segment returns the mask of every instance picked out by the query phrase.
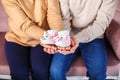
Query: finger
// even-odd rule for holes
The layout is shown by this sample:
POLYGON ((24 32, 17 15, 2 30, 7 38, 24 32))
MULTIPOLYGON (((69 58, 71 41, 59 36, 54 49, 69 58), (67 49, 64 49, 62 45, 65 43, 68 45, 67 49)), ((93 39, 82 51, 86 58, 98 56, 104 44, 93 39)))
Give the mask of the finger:
POLYGON ((52 55, 54 52, 54 50, 51 50, 52 55))
POLYGON ((46 53, 46 48, 44 48, 43 49, 46 53))
POLYGON ((49 48, 47 48, 48 52, 52 53, 51 52, 51 49, 49 48))
POLYGON ((68 55, 66 54, 71 54, 73 52, 69 51, 64 51, 64 54, 68 55))
POLYGON ((45 48, 44 47, 44 51, 48 53, 49 54, 53 54, 55 53, 49 50, 51 49, 45 48))
POLYGON ((57 50, 60 50, 60 47, 58 45, 57 50))
POLYGON ((51 50, 51 52, 53 55, 56 51, 55 50, 51 50))
POLYGON ((67 49, 65 47, 61 47, 62 52, 63 51, 67 49))
POLYGON ((49 48, 45 48, 45 50, 47 53, 51 53, 50 49, 49 48))
POLYGON ((62 47, 59 47, 60 50, 62 50, 62 47))
POLYGON ((59 50, 58 52, 60 52, 60 53, 65 55, 70 54, 70 52, 64 51, 59 50))
POLYGON ((49 48, 47 49, 49 53, 53 54, 57 51, 55 49, 49 48))
POLYGON ((55 46, 51 46, 51 47, 53 50, 57 50, 57 47, 55 46))
POLYGON ((44 51, 48 53, 49 53, 47 50, 47 48, 44 48, 44 51))
POLYGON ((58 49, 60 49, 60 46, 57 46, 58 49))
POLYGON ((77 48, 77 46, 73 46, 75 47, 72 47, 70 51, 74 53, 77 48))
POLYGON ((72 37, 71 42, 71 46, 74 46, 76 43, 74 39, 72 37))
POLYGON ((67 51, 71 49, 71 47, 69 46, 65 48, 67 51))

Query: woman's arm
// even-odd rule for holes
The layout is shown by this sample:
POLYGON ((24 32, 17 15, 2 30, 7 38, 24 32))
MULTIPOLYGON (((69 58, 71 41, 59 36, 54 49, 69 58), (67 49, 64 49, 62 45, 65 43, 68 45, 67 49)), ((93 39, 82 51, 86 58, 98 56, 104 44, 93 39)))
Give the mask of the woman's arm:
POLYGON ((34 23, 35 22, 31 20, 25 13, 18 5, 16 2, 16 0, 1 0, 6 11, 9 17, 9 23, 11 23, 15 26, 10 26, 11 29, 15 31, 20 30, 24 32, 30 36, 35 39, 38 39, 39 40, 41 36, 42 38, 44 31, 44 30, 39 27, 39 26, 34 23))
POLYGON ((47 18, 50 28, 50 29, 54 29, 59 31, 64 29, 63 26, 62 19, 60 11, 59 1, 57 0, 47 0, 48 2, 47 1, 48 9, 47 14, 47 18))
POLYGON ((103 35, 106 29, 109 25, 114 16, 114 15, 118 1, 119 0, 103 0, 103 1, 99 10, 98 9, 98 13, 95 20, 94 20, 92 24, 87 27, 87 28, 80 32, 76 35, 73 37, 75 38, 80 42, 84 43, 87 42, 91 41, 100 36, 103 35))
POLYGON ((70 28, 71 24, 70 22, 72 18, 71 15, 70 11, 69 0, 59 0, 60 4, 61 11, 62 15, 63 25, 64 25, 64 29, 71 30, 71 26, 70 28))

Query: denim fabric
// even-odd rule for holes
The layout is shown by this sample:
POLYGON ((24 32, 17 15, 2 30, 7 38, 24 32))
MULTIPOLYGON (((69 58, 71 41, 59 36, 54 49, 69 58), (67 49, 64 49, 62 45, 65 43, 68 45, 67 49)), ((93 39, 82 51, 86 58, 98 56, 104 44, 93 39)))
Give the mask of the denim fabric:
POLYGON ((51 59, 51 55, 48 54, 43 51, 43 47, 39 46, 39 45, 35 47, 28 47, 22 46, 18 44, 11 42, 6 42, 5 44, 6 54, 9 66, 10 66, 10 68, 12 80, 30 80, 29 77, 31 73, 32 79, 33 80, 48 80, 49 78, 49 70, 51 59))
POLYGON ((106 50, 105 46, 104 41, 103 39, 96 39, 88 43, 80 43, 79 46, 74 53, 68 55, 64 55, 60 53, 58 53, 54 54, 53 59, 51 65, 50 71, 51 77, 52 80, 66 80, 66 74, 68 71, 73 60, 77 54, 81 53, 81 55, 83 59, 83 60, 85 63, 87 70, 87 75, 89 78, 89 80, 105 80, 106 76, 106 65, 107 61, 106 50))

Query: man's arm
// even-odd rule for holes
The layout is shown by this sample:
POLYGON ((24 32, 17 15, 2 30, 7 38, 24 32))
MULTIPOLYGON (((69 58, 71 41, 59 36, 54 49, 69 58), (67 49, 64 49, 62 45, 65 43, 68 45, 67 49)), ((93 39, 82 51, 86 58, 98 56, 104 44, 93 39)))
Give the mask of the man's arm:
POLYGON ((119 0, 103 0, 103 2, 99 10, 98 9, 98 13, 95 20, 94 20, 92 24, 87 27, 87 28, 80 32, 76 35, 73 37, 75 38, 80 42, 84 43, 87 42, 91 41, 100 36, 103 35, 106 29, 109 25, 114 16, 114 15, 118 1, 119 0))

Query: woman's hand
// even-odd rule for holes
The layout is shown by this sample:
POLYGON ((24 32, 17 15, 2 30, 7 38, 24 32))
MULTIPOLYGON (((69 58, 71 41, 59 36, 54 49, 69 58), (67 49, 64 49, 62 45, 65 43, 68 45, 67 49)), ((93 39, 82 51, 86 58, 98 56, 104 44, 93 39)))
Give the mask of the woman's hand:
POLYGON ((53 53, 57 52, 57 47, 53 45, 49 45, 40 43, 40 45, 44 47, 44 51, 48 53, 49 54, 55 54, 53 53))
POLYGON ((60 53, 65 55, 69 54, 74 53, 77 48, 79 44, 78 41, 73 38, 71 38, 71 45, 68 47, 63 48, 59 47, 58 48, 58 52, 60 52, 60 53))
POLYGON ((48 53, 49 54, 53 54, 57 52, 61 52, 60 53, 65 55, 69 54, 74 53, 77 48, 79 44, 80 43, 76 42, 78 41, 73 38, 71 38, 71 45, 67 47, 63 48, 65 47, 58 47, 54 45, 49 45, 40 43, 40 45, 44 47, 44 51, 48 53))

